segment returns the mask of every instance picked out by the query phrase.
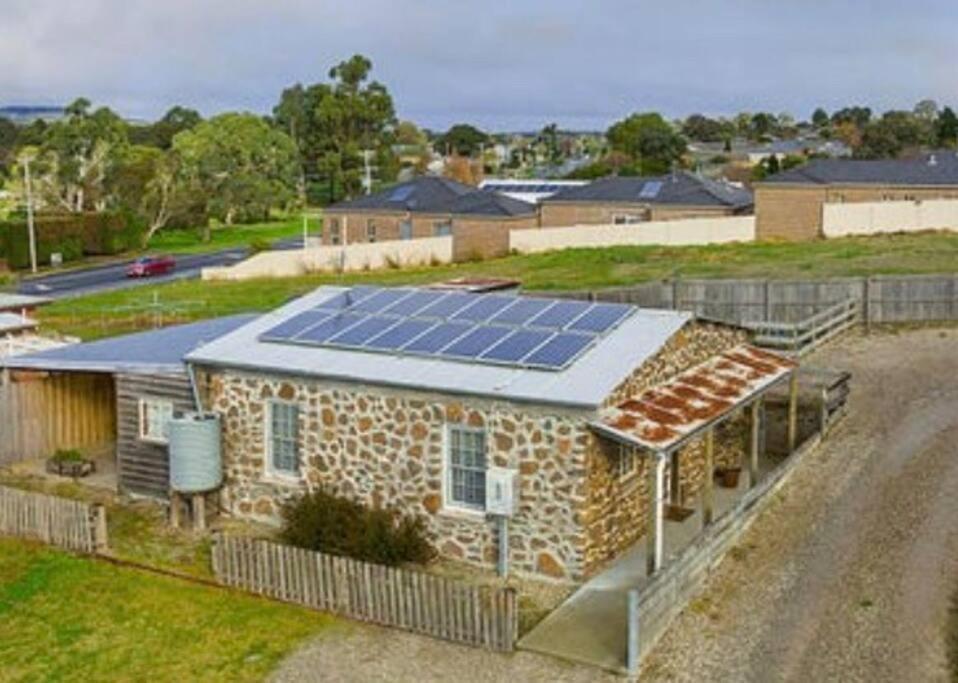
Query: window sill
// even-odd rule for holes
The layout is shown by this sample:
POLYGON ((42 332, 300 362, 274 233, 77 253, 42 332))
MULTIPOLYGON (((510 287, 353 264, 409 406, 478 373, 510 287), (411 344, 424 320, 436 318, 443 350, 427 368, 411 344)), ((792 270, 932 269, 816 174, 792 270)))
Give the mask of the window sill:
POLYGON ((477 522, 485 521, 487 514, 485 510, 481 510, 469 508, 450 506, 447 505, 440 509, 439 516, 445 518, 462 521, 477 522))
POLYGON ((262 483, 288 487, 301 487, 306 483, 301 475, 285 474, 272 472, 266 472, 261 479, 262 483))
POLYGON ((169 442, 167 439, 148 437, 141 435, 138 440, 143 443, 159 446, 168 446, 169 442))

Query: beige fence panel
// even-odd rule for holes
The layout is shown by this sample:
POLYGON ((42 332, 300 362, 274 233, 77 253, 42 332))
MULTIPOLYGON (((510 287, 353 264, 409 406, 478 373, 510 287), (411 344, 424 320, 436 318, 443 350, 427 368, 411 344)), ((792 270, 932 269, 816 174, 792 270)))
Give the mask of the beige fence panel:
POLYGON ((518 614, 516 593, 512 588, 499 589, 476 586, 423 573, 368 563, 306 550, 262 540, 218 535, 213 547, 213 569, 219 583, 272 598, 375 623, 478 647, 511 652, 517 635, 518 614))
POLYGON ((105 550, 107 544, 105 512, 103 506, 32 492, 0 486, 0 534, 36 540, 76 552, 93 553, 105 550))

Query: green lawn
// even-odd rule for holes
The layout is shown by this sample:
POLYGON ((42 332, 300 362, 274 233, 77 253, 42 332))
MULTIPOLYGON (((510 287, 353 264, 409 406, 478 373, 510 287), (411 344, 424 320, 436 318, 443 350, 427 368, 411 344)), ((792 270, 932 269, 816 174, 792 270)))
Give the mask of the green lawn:
POLYGON ((101 681, 124 680, 175 681, 262 681, 284 656, 309 637, 337 623, 328 616, 235 593, 68 555, 26 542, 0 538, 0 679, 24 681, 101 681))
MULTIPOLYGON (((187 254, 221 250, 249 246, 253 240, 264 240, 268 242, 291 238, 302 238, 302 217, 298 217, 262 223, 215 227, 211 232, 211 242, 201 242, 198 230, 169 230, 159 232, 151 241, 147 251, 157 253, 187 254)), ((309 221, 310 234, 318 234, 318 220, 312 216, 309 221)))
POLYGON ((699 247, 617 247, 601 249, 579 249, 428 268, 357 273, 345 275, 320 275, 263 281, 223 282, 180 281, 171 284, 98 294, 56 303, 40 311, 41 320, 50 328, 89 339, 163 324, 246 311, 264 311, 322 284, 368 282, 390 284, 431 282, 469 275, 501 276, 520 279, 526 289, 563 290, 629 286, 640 282, 677 276, 691 278, 816 278, 886 274, 953 272, 958 269, 958 233, 927 233, 795 243, 754 243, 699 247), (162 320, 147 307, 155 298, 162 305, 162 320))

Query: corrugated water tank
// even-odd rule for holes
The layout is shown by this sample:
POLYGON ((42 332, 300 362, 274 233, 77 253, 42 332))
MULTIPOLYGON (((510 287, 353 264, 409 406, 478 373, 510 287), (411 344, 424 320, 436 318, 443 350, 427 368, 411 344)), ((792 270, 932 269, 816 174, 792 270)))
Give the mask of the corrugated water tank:
POLYGON ((172 490, 181 493, 200 493, 217 489, 222 483, 221 430, 219 415, 210 413, 182 413, 173 417, 169 424, 169 433, 170 483, 172 490))

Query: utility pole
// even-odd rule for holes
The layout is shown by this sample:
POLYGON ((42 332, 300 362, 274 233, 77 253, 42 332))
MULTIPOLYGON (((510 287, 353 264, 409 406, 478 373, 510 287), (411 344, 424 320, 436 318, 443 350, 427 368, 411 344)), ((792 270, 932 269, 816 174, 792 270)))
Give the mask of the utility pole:
POLYGON ((365 149, 363 150, 364 168, 364 182, 365 194, 367 195, 371 194, 372 183, 370 157, 372 150, 365 149))
POLYGON ((303 218, 303 248, 304 250, 308 248, 308 218, 306 213, 304 209, 303 218))
POLYGON ((25 188, 27 207, 27 216, 29 243, 29 248, 32 273, 36 274, 38 269, 37 262, 37 257, 36 238, 34 220, 32 192, 32 186, 30 170, 30 160, 29 156, 24 156, 24 172, 25 188))

